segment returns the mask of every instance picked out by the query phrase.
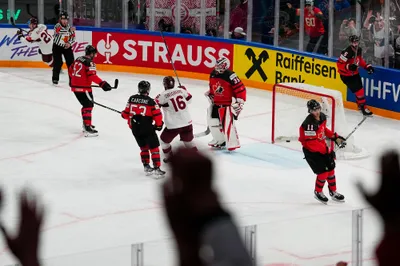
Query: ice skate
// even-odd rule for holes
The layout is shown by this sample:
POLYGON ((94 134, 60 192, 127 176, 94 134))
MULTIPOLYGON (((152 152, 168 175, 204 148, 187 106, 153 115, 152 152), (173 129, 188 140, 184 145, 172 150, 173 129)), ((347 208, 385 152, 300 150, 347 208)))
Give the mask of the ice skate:
POLYGON ((147 176, 152 175, 154 169, 148 164, 144 164, 144 171, 146 175, 147 176))
POLYGON ((339 202, 344 202, 345 197, 341 194, 335 191, 336 192, 332 191, 329 191, 329 193, 331 197, 332 200, 339 202))
POLYGON ((166 172, 162 170, 158 167, 155 167, 153 172, 154 174, 157 178, 161 178, 165 176, 164 175, 166 174, 166 172))
POLYGON ((329 199, 325 196, 323 192, 320 192, 314 191, 314 195, 315 199, 317 199, 319 201, 324 204, 327 204, 328 200, 329 199))
POLYGON ((226 146, 226 142, 219 142, 215 141, 215 143, 209 143, 209 146, 217 149, 224 149, 226 146))
POLYGON ((98 131, 93 128, 92 126, 88 125, 84 125, 83 132, 86 138, 87 137, 93 137, 98 136, 98 131))
POLYGON ((373 114, 373 113, 369 108, 364 105, 361 105, 360 104, 359 109, 364 116, 372 116, 373 114))
POLYGON ((53 87, 54 86, 58 86, 58 80, 52 80, 53 87))

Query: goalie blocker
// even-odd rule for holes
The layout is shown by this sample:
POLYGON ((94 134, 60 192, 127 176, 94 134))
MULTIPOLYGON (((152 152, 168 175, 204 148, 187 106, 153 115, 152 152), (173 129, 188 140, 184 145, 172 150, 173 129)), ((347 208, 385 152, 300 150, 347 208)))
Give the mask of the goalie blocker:
POLYGON ((205 94, 211 103, 208 109, 208 124, 213 140, 209 142, 209 146, 217 148, 226 148, 231 151, 241 147, 235 124, 246 100, 246 88, 238 76, 233 71, 229 70, 229 59, 222 57, 216 61, 215 69, 211 72, 209 80, 209 90, 205 94), (233 103, 231 98, 235 99, 233 103))

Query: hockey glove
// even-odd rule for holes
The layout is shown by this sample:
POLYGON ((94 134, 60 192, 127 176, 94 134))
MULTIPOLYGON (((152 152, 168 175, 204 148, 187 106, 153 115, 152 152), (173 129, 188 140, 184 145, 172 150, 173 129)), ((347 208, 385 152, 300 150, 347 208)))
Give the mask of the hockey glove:
POLYGON ((345 147, 347 143, 346 144, 346 139, 341 136, 340 136, 336 134, 335 133, 335 137, 331 140, 335 141, 335 143, 340 149, 345 147))
POLYGON ((163 121, 162 124, 160 126, 154 125, 154 129, 157 131, 161 131, 163 127, 163 123, 164 125, 163 121))
POLYGON ((182 86, 179 86, 177 87, 187 91, 186 87, 181 85, 182 86))
POLYGON ((231 105, 235 119, 236 121, 238 117, 243 108, 243 103, 235 102, 236 103, 232 103, 232 105, 231 105))
POLYGON ((350 64, 349 66, 348 64, 348 69, 351 71, 356 71, 358 69, 358 65, 356 64, 350 64))
POLYGON ((111 86, 108 82, 104 81, 101 81, 103 82, 100 82, 99 86, 105 91, 109 91, 113 88, 111 86))
POLYGON ((19 40, 22 36, 23 38, 23 32, 20 30, 18 30, 17 33, 18 38, 19 40))
POLYGON ((368 74, 373 74, 374 72, 374 67, 373 69, 372 65, 368 64, 365 69, 368 71, 368 74))

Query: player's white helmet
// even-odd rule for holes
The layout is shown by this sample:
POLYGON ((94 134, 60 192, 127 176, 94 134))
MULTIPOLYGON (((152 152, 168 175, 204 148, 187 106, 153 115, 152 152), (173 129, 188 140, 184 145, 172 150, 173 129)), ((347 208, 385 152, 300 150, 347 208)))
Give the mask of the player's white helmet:
POLYGON ((309 6, 314 6, 314 1, 312 0, 305 0, 305 6, 311 5, 309 6))
POLYGON ((218 73, 222 73, 228 69, 229 67, 229 60, 225 57, 220 57, 216 62, 215 67, 215 71, 218 73))

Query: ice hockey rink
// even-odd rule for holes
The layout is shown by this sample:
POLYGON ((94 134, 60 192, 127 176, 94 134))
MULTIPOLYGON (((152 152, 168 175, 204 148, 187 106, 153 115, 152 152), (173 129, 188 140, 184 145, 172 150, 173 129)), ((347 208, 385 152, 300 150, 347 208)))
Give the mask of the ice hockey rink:
MULTIPOLYGON (((82 265, 130 265, 130 244, 144 242, 144 261, 146 266, 173 265, 173 246, 168 239, 170 235, 163 214, 159 192, 161 181, 144 176, 137 146, 125 121, 117 113, 95 106, 92 122, 100 132, 98 138, 84 138, 81 131, 80 105, 68 87, 66 74, 62 75, 59 87, 51 86, 51 72, 47 69, 0 68, 0 184, 5 191, 6 200, 1 215, 8 225, 15 225, 18 217, 15 194, 23 187, 32 187, 46 205, 46 220, 43 228, 42 257, 46 266, 82 265)), ((346 202, 323 205, 313 198, 315 177, 304 160, 299 143, 283 144, 271 144, 271 92, 249 89, 247 101, 237 125, 243 148, 231 153, 221 151, 211 152, 207 146, 211 135, 196 139, 197 146, 214 158, 216 169, 216 185, 225 207, 232 211, 240 226, 257 224, 257 265, 333 265, 340 260, 351 261, 352 233, 352 210, 367 207, 354 185, 359 180, 372 192, 378 187, 379 172, 377 159, 385 149, 397 144, 397 138, 400 134, 400 125, 398 121, 377 117, 370 118, 354 133, 357 144, 367 149, 370 155, 367 159, 338 161, 336 171, 338 191, 346 196, 346 202)), ((100 72, 98 76, 111 82, 117 77, 120 82, 119 89, 107 92, 95 88, 95 101, 119 110, 123 109, 129 96, 137 92, 137 83, 144 79, 152 83, 152 97, 162 90, 162 77, 157 76, 110 72, 100 72)), ((207 82, 181 78, 181 82, 194 95, 190 108, 196 133, 206 130, 206 110, 209 103, 203 94, 207 89, 207 82)), ((363 265, 375 265, 373 250, 380 237, 381 224, 373 211, 367 208, 364 212, 363 265)), ((10 265, 14 262, 4 246, 4 242, 0 242, 0 266, 10 265)), ((348 127, 353 128, 362 118, 357 111, 345 111, 348 127)), ((303 121, 293 121, 291 114, 277 119, 277 123, 299 124, 303 121)), ((308 112, 304 105, 304 118, 308 112)), ((180 144, 176 141, 174 147, 180 144)))

